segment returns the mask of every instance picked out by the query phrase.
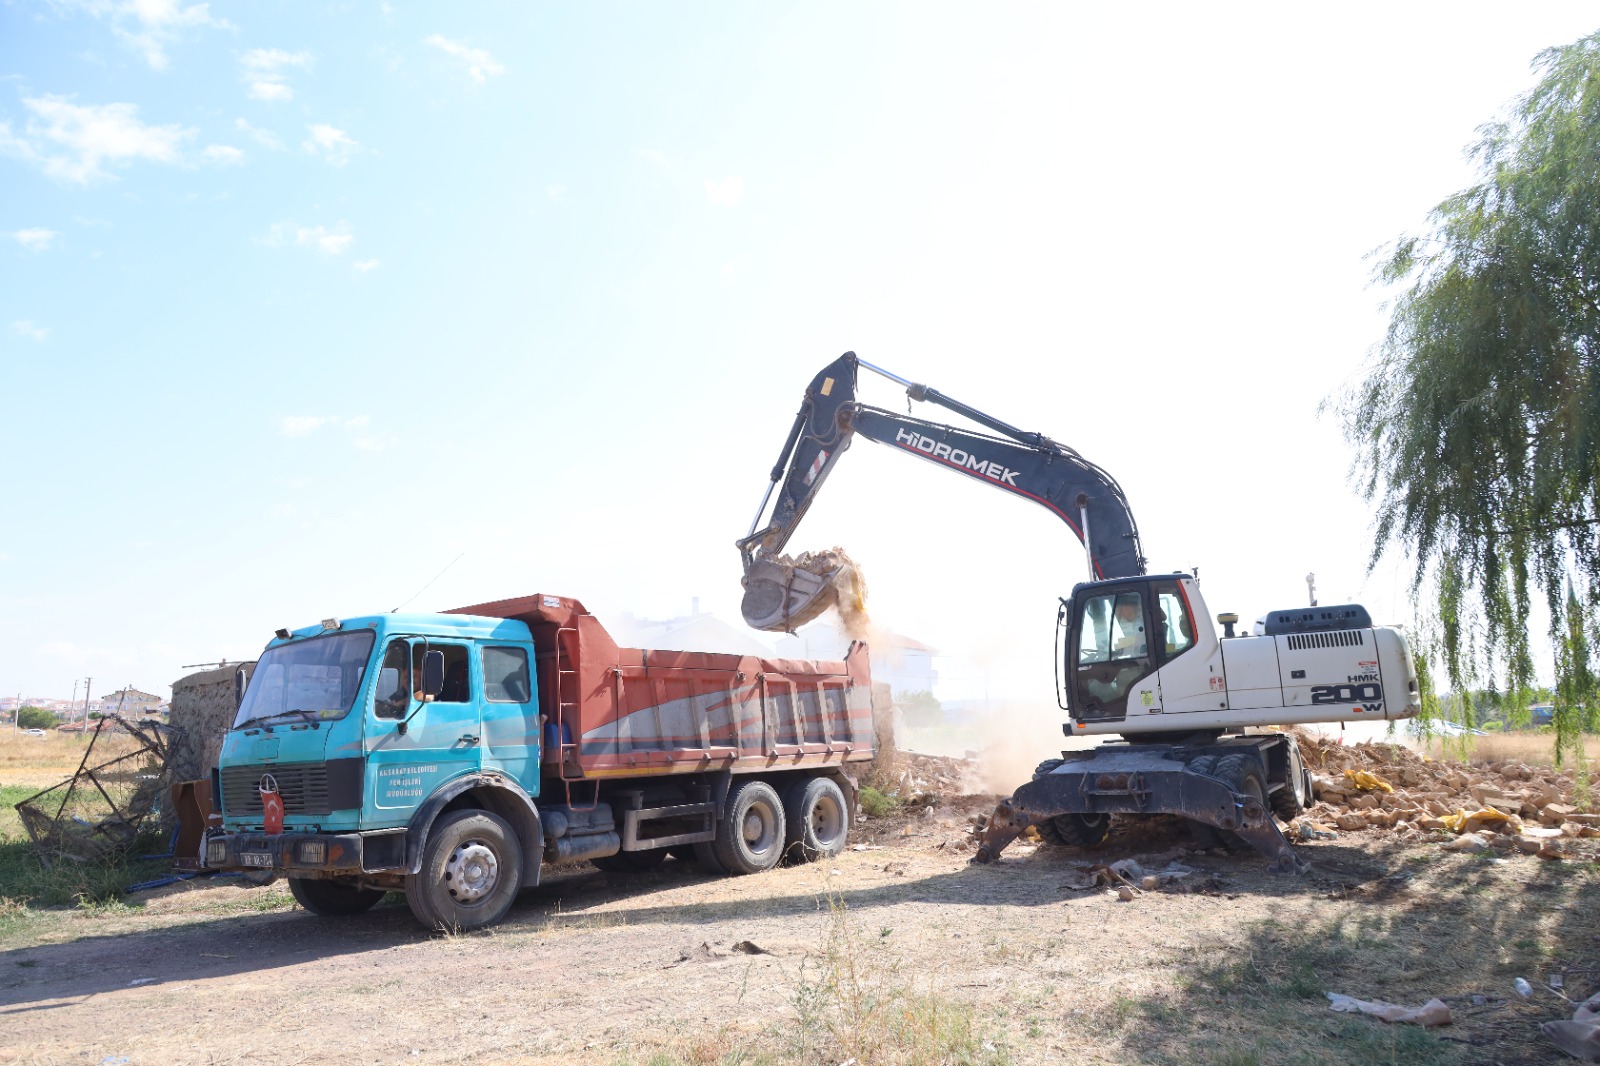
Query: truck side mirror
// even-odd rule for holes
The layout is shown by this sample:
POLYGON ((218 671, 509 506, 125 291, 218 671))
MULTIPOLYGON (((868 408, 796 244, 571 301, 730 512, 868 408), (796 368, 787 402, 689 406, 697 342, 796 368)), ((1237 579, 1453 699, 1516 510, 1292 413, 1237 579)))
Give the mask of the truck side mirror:
POLYGON ((243 666, 236 670, 234 677, 235 699, 235 710, 242 704, 248 682, 248 676, 243 666))
POLYGON ((430 650, 425 653, 423 665, 423 677, 421 690, 425 697, 436 697, 442 692, 444 684, 444 653, 439 650, 430 650))

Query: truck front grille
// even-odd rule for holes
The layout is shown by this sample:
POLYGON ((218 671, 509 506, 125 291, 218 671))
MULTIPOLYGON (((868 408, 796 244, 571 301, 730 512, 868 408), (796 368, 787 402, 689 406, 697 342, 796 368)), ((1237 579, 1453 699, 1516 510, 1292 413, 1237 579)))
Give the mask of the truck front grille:
POLYGON ((272 774, 283 799, 285 815, 325 815, 331 813, 327 765, 323 763, 273 764, 226 767, 221 772, 223 811, 229 816, 238 817, 263 814, 258 786, 264 774, 272 774))

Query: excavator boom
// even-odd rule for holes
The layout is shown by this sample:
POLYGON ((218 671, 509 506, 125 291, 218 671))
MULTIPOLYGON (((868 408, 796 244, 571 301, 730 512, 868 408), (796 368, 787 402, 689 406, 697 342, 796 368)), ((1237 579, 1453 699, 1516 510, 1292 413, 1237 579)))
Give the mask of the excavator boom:
POLYGON ((825 480, 856 435, 922 458, 1045 507, 1063 521, 1085 545, 1091 580, 1144 574, 1145 563, 1134 519, 1121 489, 1110 475, 1075 451, 1040 434, 1023 431, 929 388, 894 375, 846 353, 823 369, 810 384, 771 475, 771 481, 747 536, 737 542, 745 565, 743 616, 753 628, 776 631, 791 630, 849 595, 848 561, 835 551, 791 559, 780 554, 825 480), (874 371, 905 387, 910 399, 940 405, 992 431, 987 433, 946 425, 862 404, 856 399, 858 368, 874 371))

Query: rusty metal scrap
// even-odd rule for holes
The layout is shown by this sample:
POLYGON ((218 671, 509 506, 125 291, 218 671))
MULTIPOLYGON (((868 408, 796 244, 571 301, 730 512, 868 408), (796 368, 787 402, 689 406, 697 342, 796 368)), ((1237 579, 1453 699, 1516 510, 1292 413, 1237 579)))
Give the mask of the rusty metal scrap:
POLYGON ((113 715, 99 719, 77 772, 70 778, 21 801, 15 807, 44 866, 60 860, 87 862, 117 853, 133 844, 145 819, 158 809, 170 746, 167 727, 152 721, 133 723, 113 715), (131 750, 108 751, 110 737, 125 734, 135 742, 131 750))

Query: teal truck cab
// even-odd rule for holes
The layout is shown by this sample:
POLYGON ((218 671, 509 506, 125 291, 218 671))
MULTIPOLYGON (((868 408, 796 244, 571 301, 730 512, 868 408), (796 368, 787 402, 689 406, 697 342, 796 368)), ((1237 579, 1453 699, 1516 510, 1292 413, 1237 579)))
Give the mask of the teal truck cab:
POLYGON ((222 817, 203 845, 206 867, 239 871, 261 883, 284 875, 297 901, 318 915, 353 915, 369 909, 388 891, 402 891, 419 921, 438 930, 480 927, 502 919, 520 888, 538 885, 544 863, 587 860, 610 870, 648 870, 672 852, 721 873, 741 874, 836 854, 845 846, 856 794, 849 765, 874 757, 870 682, 865 644, 853 644, 842 661, 799 661, 713 653, 620 648, 576 599, 539 594, 433 614, 383 614, 279 631, 259 659, 222 748, 213 789, 222 817))

